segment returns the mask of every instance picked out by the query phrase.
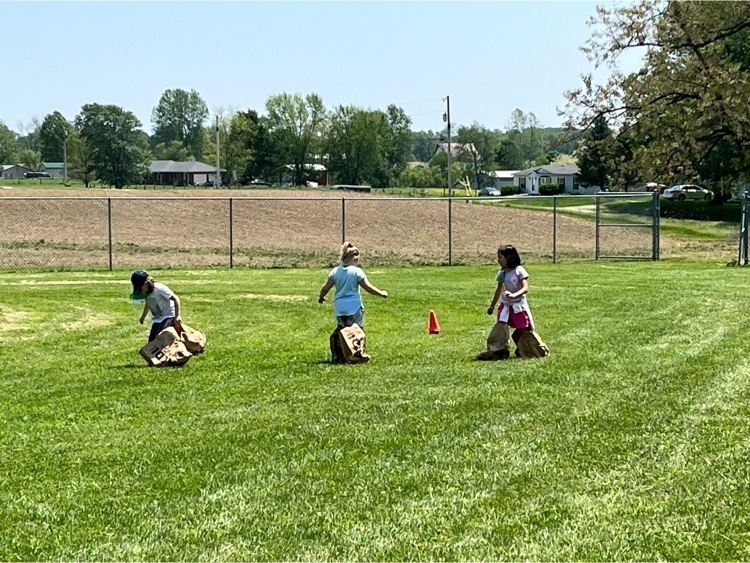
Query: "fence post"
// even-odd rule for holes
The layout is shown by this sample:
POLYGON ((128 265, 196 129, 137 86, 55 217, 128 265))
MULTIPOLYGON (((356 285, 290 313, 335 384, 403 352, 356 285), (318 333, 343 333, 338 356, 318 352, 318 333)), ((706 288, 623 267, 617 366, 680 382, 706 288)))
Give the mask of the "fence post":
POLYGON ((746 191, 741 197, 741 215, 739 239, 737 265, 740 266, 746 265, 748 261, 748 228, 749 224, 748 217, 748 195, 746 191))
POLYGON ((230 269, 234 268, 233 267, 233 198, 229 197, 229 247, 230 269))
POLYGON ((556 263, 556 234, 557 228, 556 224, 557 220, 557 196, 553 196, 553 248, 552 252, 553 264, 556 263))
POLYGON ((450 196, 448 199, 448 265, 451 266, 452 264, 452 199, 450 196))
POLYGON ((597 194, 595 197, 595 207, 596 211, 595 216, 595 260, 599 260, 600 246, 599 235, 600 237, 600 198, 597 194))
POLYGON ((113 271, 113 255, 112 232, 112 198, 108 196, 108 253, 109 267, 109 271, 113 271))
POLYGON ((656 261, 660 260, 660 194, 658 189, 655 189, 652 196, 652 213, 653 217, 652 224, 653 233, 652 250, 652 260, 656 261))
POLYGON ((342 207, 342 243, 343 245, 346 241, 346 210, 345 197, 341 197, 342 207))

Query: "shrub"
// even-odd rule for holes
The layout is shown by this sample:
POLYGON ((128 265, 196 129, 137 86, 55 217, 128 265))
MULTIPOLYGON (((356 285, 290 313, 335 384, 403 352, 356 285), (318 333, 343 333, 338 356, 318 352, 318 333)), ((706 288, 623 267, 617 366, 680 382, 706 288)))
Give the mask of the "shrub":
POLYGON ((542 184, 539 188, 540 195, 544 195, 549 196, 564 193, 564 184, 542 184))
POLYGON ((513 185, 510 185, 506 186, 501 186, 500 189, 502 196, 516 195, 520 193, 520 188, 517 186, 513 185))

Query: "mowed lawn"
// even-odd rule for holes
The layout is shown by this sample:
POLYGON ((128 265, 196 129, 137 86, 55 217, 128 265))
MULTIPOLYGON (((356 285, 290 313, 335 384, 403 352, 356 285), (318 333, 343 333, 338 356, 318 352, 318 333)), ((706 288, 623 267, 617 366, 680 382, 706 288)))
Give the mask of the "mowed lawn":
POLYGON ((152 272, 182 297, 185 322, 207 333, 207 351, 181 368, 149 369, 138 355, 148 327, 137 324, 140 307, 129 303, 129 272, 0 273, 0 560, 227 560, 587 560, 750 560, 750 344, 748 270, 713 262, 532 264, 530 301, 540 334, 552 351, 548 359, 474 362, 493 321, 485 312, 494 290, 494 267, 365 268, 373 283, 391 294, 386 301, 365 294, 369 365, 345 366, 328 364, 328 336, 334 325, 331 301, 319 306, 315 299, 328 270, 172 270, 152 272), (426 331, 429 309, 435 309, 443 332, 435 337, 426 331))

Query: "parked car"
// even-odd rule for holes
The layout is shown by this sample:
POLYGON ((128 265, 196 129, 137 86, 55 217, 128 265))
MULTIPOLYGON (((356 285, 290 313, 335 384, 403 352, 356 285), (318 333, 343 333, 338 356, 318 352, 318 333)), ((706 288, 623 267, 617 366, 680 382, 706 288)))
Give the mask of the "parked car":
MULTIPOLYGON (((206 180, 208 181, 200 182, 196 183, 196 186, 203 187, 213 188, 215 185, 214 181, 210 180, 206 180)), ((220 186, 221 188, 222 184, 220 181, 218 184, 219 188, 220 186)))
POLYGON ((684 201, 688 199, 695 200, 709 200, 713 198, 713 192, 697 185, 685 184, 673 186, 664 190, 663 195, 664 199, 684 201))
POLYGON ((501 195, 501 191, 493 187, 487 187, 480 189, 478 193, 478 196, 499 196, 501 195))
POLYGON ((260 178, 257 178, 252 180, 249 184, 251 186, 261 186, 270 187, 272 184, 260 178))
POLYGON ((30 172, 24 173, 24 177, 27 178, 51 178, 50 174, 46 172, 32 172, 34 171, 30 172))

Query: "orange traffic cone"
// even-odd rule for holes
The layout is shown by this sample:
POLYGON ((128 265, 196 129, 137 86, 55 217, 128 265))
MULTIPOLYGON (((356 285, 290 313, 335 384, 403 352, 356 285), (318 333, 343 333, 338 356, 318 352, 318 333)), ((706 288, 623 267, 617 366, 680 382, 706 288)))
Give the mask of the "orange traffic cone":
POLYGON ((440 327, 434 310, 430 310, 429 315, 428 328, 429 334, 440 334, 440 327))

